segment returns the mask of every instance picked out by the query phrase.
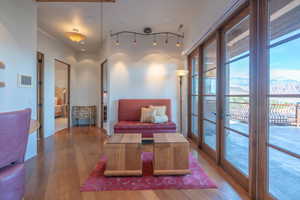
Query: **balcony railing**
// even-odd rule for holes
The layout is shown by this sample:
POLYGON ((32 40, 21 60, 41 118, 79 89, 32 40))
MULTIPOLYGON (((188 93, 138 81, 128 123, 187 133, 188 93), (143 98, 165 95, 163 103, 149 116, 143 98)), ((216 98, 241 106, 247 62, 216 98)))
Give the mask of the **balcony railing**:
MULTIPOLYGON (((269 123, 272 125, 291 126, 295 126, 299 127, 300 125, 300 104, 270 104, 269 115, 269 123)), ((248 122, 249 120, 249 103, 245 103, 231 102, 230 114, 230 118, 233 120, 237 120, 243 122, 248 122)))
MULTIPOLYGON (((295 126, 300 127, 300 104, 298 103, 292 103, 288 104, 270 104, 270 106, 269 121, 271 125, 290 126, 295 126)), ((227 116, 230 120, 234 120, 239 121, 244 123, 248 123, 249 121, 249 103, 231 102, 229 102, 228 106, 228 113, 226 113, 226 118, 227 116)), ((215 101, 206 101, 205 104, 208 107, 217 105, 215 101)))

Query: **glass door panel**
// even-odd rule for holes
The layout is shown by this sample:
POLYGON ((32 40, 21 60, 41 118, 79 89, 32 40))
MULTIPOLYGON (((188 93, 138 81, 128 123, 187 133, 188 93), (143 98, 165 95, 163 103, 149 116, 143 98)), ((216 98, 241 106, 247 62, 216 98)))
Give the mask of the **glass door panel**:
POLYGON ((225 139, 226 143, 225 148, 225 154, 226 160, 233 164, 237 169, 243 173, 243 174, 248 175, 249 168, 248 164, 249 152, 249 139, 246 137, 237 133, 236 131, 231 131, 227 129, 225 131, 225 139))
POLYGON ((296 200, 300 199, 300 77, 300 59, 299 55, 300 43, 300 2, 296 0, 268 0, 269 14, 269 73, 268 110, 268 120, 269 118, 267 147, 268 157, 267 165, 268 173, 268 192, 274 199, 287 200, 296 200))
POLYGON ((203 136, 204 140, 203 141, 208 147, 214 151, 216 150, 217 128, 216 127, 216 98, 217 86, 216 88, 217 82, 217 43, 216 38, 208 42, 204 45, 203 52, 203 72, 202 70, 203 84, 202 102, 203 110, 202 122, 203 128, 203 136))
POLYGON ((224 118, 225 116, 223 127, 224 141, 224 159, 239 172, 245 177, 249 177, 249 134, 250 98, 250 75, 249 71, 250 67, 249 62, 249 33, 250 17, 246 16, 237 23, 227 28, 224 34, 225 42, 225 70, 224 77, 225 81, 224 111, 224 118))
POLYGON ((190 65, 191 77, 190 84, 191 82, 190 95, 190 111, 191 109, 190 116, 191 121, 190 126, 191 126, 190 129, 191 133, 190 138, 191 136, 193 140, 194 139, 198 140, 199 132, 199 122, 198 124, 199 118, 199 63, 198 65, 199 61, 198 51, 196 51, 191 55, 190 60, 190 65))

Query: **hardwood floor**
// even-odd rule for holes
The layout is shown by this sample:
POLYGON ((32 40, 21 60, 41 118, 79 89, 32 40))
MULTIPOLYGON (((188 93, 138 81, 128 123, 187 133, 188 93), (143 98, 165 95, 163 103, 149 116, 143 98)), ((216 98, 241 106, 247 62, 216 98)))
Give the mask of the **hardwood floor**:
MULTIPOLYGON (((104 132, 100 129, 92 127, 76 127, 69 130, 63 130, 45 140, 39 144, 39 156, 26 162, 26 189, 25 200, 117 200, 121 199, 136 200, 188 200, 199 199, 203 200, 207 199, 216 200, 245 200, 249 199, 246 192, 239 186, 227 175, 201 152, 192 144, 192 151, 194 156, 198 158, 199 162, 208 175, 217 183, 219 189, 193 190, 159 190, 137 191, 118 191, 96 192, 87 192, 81 193, 79 190, 80 185, 84 182, 98 161, 103 151, 103 144, 106 139, 104 132)), ((150 144, 143 147, 145 151, 150 151, 152 147, 150 144)))

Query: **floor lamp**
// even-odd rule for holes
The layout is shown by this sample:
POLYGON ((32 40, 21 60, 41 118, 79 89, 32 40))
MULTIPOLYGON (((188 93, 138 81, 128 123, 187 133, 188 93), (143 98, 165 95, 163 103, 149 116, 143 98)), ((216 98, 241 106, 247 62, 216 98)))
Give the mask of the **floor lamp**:
POLYGON ((182 69, 178 69, 176 72, 177 77, 179 77, 180 85, 180 133, 183 134, 183 128, 182 113, 183 113, 182 110, 183 106, 182 91, 183 79, 186 75, 187 77, 188 71, 189 70, 182 69))

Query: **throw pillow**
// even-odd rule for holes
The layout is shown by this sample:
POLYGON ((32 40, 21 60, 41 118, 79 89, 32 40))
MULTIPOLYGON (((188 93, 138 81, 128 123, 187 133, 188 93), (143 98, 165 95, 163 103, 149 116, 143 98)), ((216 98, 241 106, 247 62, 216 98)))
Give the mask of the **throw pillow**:
POLYGON ((144 123, 150 123, 152 122, 154 117, 156 114, 156 110, 150 108, 146 108, 142 107, 141 110, 141 117, 140 121, 144 123))
POLYGON ((161 123, 165 123, 168 122, 168 116, 167 115, 159 116, 157 115, 153 117, 153 119, 152 123, 157 123, 157 124, 161 123))
POLYGON ((152 106, 151 104, 150 108, 156 110, 156 115, 158 116, 162 116, 166 115, 166 113, 167 107, 165 106, 152 106))

